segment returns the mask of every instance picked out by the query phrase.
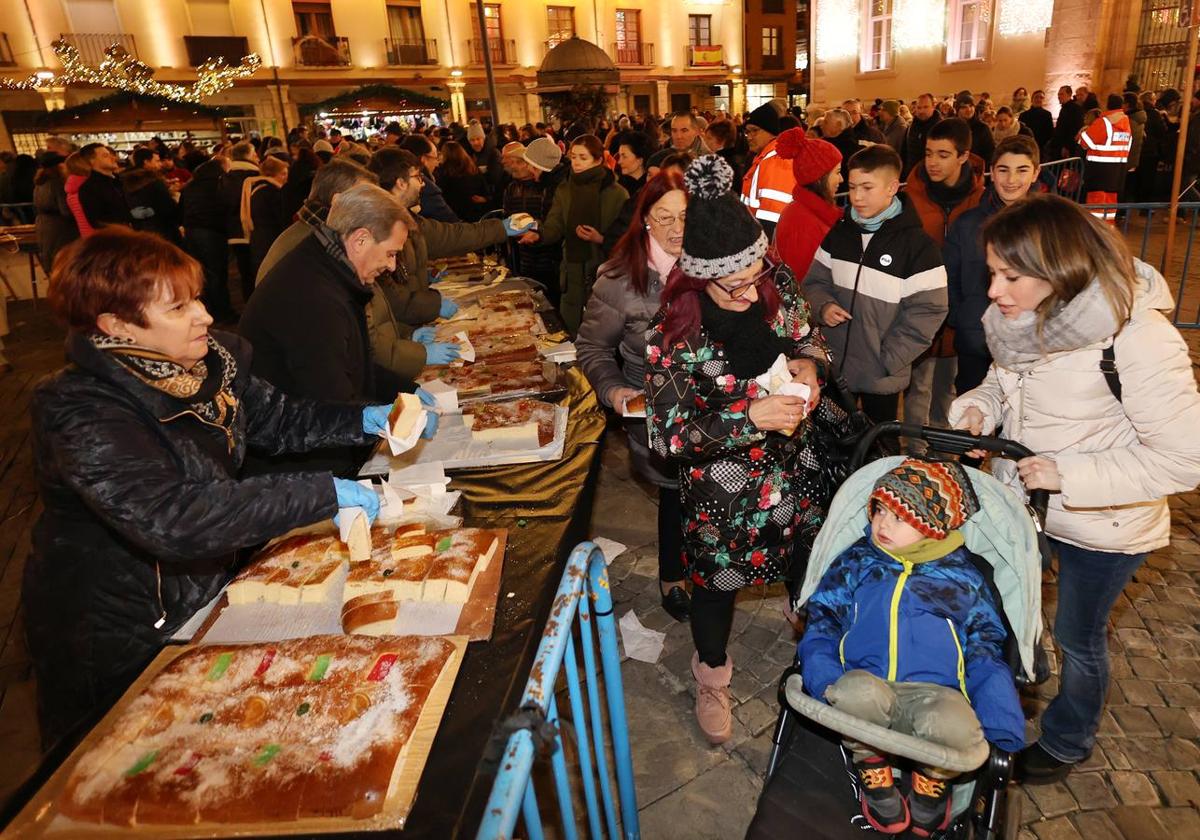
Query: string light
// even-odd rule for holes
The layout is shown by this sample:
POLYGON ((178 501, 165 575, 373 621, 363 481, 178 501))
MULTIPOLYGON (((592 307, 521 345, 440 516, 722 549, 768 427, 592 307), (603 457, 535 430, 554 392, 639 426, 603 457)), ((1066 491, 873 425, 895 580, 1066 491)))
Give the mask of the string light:
POLYGON ((1050 27, 1053 13, 1053 0, 1001 0, 999 9, 998 30, 1001 35, 1014 35, 1039 32, 1050 27))
POLYGON ((893 36, 895 47, 900 50, 921 49, 941 46, 945 38, 943 27, 945 15, 945 0, 894 0, 892 17, 893 23, 893 36))
POLYGON ((231 87, 237 79, 248 78, 261 67, 261 60, 256 53, 243 57, 238 65, 230 66, 223 57, 210 58, 196 68, 197 80, 191 84, 166 83, 153 79, 153 68, 130 55, 123 47, 114 44, 105 50, 105 58, 97 68, 84 63, 74 45, 58 40, 52 46, 64 69, 57 74, 40 71, 24 79, 0 78, 0 90, 32 90, 81 83, 122 90, 139 94, 157 96, 181 102, 196 103, 231 87))
POLYGON ((815 9, 817 17, 815 49, 820 60, 827 60, 851 57, 859 54, 858 26, 859 22, 858 0, 830 0, 818 4, 815 9))

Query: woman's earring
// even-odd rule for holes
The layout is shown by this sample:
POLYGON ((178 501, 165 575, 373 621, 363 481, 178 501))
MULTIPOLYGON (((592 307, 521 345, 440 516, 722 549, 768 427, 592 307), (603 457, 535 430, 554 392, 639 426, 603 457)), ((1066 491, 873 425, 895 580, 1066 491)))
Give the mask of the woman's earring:
POLYGON ((650 230, 650 226, 647 222, 644 226, 645 228, 645 230, 649 231, 650 230))

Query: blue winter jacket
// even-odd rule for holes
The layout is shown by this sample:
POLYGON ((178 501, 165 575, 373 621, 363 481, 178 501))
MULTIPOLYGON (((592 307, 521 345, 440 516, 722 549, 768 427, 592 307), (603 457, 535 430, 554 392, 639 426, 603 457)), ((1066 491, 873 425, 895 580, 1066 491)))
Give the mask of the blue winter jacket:
POLYGON ((889 681, 932 683, 962 690, 973 707, 988 740, 1011 752, 1024 747, 1024 724, 1012 673, 1001 658, 1005 630, 982 574, 970 563, 968 550, 962 546, 943 558, 918 564, 900 561, 871 543, 869 527, 865 536, 835 559, 808 602, 808 623, 799 647, 804 685, 811 695, 824 700, 824 690, 846 672, 860 668, 889 681))
POLYGON ((947 274, 949 302, 950 309, 946 321, 955 331, 955 350, 959 353, 981 356, 990 356, 982 328, 982 315, 991 303, 988 294, 990 276, 980 235, 983 224, 1004 206, 990 185, 977 206, 966 211, 950 225, 942 251, 947 274))

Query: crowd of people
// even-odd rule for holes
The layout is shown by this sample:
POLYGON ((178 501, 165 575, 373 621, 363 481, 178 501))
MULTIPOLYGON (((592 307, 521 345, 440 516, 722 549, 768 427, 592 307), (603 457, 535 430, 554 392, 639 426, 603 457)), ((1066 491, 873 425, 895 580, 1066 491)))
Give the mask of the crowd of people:
MULTIPOLYGON (((1019 753, 1018 774, 1028 784, 1060 779, 1091 752, 1107 687, 1106 619, 1122 588, 1150 551, 1169 542, 1167 495, 1200 483, 1200 399, 1184 343, 1160 310, 1171 304, 1164 278, 1131 255, 1114 229, 1040 179, 1043 160, 1083 154, 1087 192, 1148 198, 1159 182, 1139 173, 1167 158, 1173 99, 1114 94, 1089 122, 1090 92, 1062 90, 1057 124, 1045 109, 1043 92, 1016 91, 1011 104, 992 109, 988 95, 858 103, 798 115, 771 101, 744 115, 677 113, 668 118, 579 119, 571 125, 387 127, 369 138, 318 127, 202 148, 146 143, 122 162, 102 143, 75 149, 56 137, 38 162, 35 220, 54 307, 69 326, 69 368, 39 386, 32 411, 44 508, 23 587, 27 632, 38 675, 44 740, 51 743, 130 683, 156 650, 236 567, 235 551, 354 504, 372 506, 352 477, 395 394, 411 390, 423 367, 456 361, 459 345, 437 341, 431 323, 458 311, 438 290, 430 259, 502 247, 514 272, 543 286, 577 344, 580 365, 604 406, 621 415, 644 394, 646 419, 624 420, 636 470, 658 488, 659 579, 664 610, 692 627, 698 726, 714 744, 731 737, 729 637, 739 590, 800 575, 829 505, 828 449, 854 426, 855 414, 1006 435, 1039 454, 994 471, 1019 491, 1051 491, 1046 531, 1059 556, 1060 586, 1055 636, 1063 651, 1060 690, 1042 719, 1040 741, 1026 747, 1011 681, 999 680, 998 604, 980 602, 948 615, 959 660, 947 664, 948 647, 923 651, 923 665, 898 641, 882 652, 854 631, 938 611, 945 592, 928 589, 898 614, 905 579, 944 575, 979 597, 955 533, 974 512, 962 468, 915 457, 872 492, 870 529, 811 606, 801 655, 818 697, 839 706, 866 689, 890 703, 913 678, 952 690, 936 693, 963 740, 989 739, 1019 753), (783 363, 798 390, 774 394, 761 375, 783 363), (848 580, 846 567, 879 569, 879 578, 848 580)), ((907 801, 897 797, 887 756, 854 744, 866 816, 879 830, 934 833, 949 819, 947 778, 930 767, 907 801)))

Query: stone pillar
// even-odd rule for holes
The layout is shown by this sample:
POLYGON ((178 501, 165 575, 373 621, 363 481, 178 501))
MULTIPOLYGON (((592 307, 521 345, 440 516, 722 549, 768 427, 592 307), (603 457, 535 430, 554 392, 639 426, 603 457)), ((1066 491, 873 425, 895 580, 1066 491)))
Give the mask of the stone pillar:
POLYGON ((1081 85, 1094 86, 1093 72, 1101 58, 1102 45, 1098 44, 1097 33, 1107 31, 1105 10, 1111 11, 1111 3, 1098 4, 1092 0, 1055 0, 1050 28, 1046 32, 1046 77, 1044 86, 1047 96, 1047 106, 1056 118, 1060 107, 1056 95, 1058 88, 1065 84, 1074 87, 1081 85))
POLYGON ((531 82, 526 84, 524 95, 526 116, 525 121, 531 124, 535 124, 542 120, 542 112, 540 100, 537 94, 532 92, 531 88, 536 87, 536 83, 531 82))
POLYGON ((451 120, 466 125, 468 121, 465 100, 465 82, 458 80, 451 80, 446 83, 451 93, 451 120))
POLYGON ((664 80, 657 80, 654 82, 655 100, 653 106, 653 110, 660 116, 664 116, 670 111, 669 82, 664 80))
POLYGON ((731 94, 730 109, 733 114, 737 114, 744 113, 748 110, 747 105, 747 89, 745 79, 741 76, 734 76, 731 82, 731 94))

